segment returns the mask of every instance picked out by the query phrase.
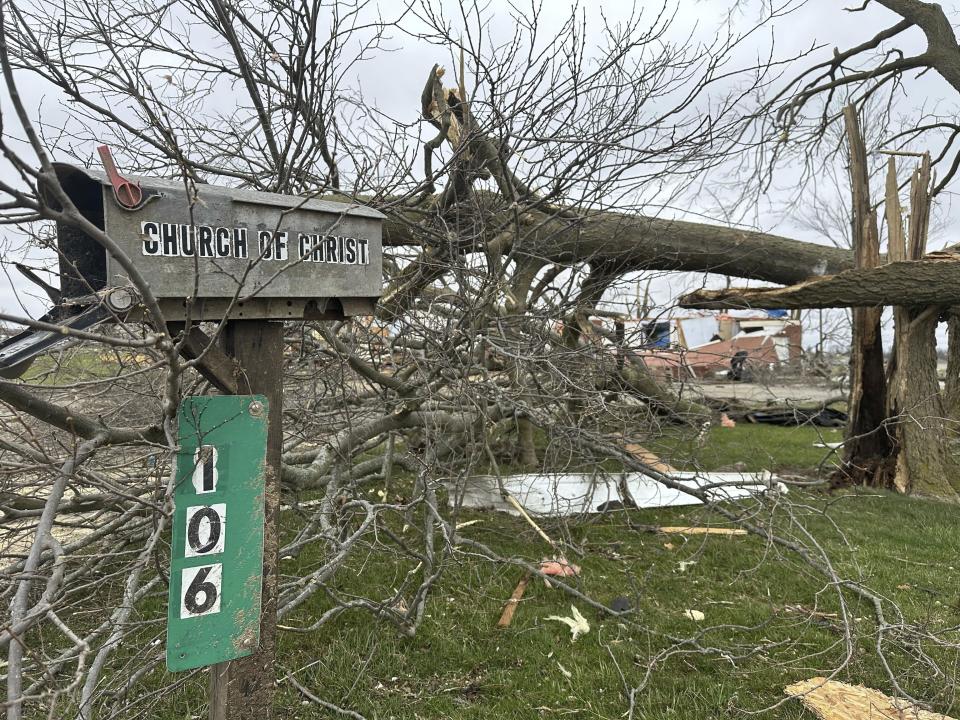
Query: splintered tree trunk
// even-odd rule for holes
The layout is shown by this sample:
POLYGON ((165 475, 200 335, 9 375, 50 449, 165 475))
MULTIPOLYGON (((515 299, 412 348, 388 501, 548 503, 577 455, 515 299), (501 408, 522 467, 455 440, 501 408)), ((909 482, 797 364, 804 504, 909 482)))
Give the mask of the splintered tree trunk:
MULTIPOLYGON (((890 438, 884 428, 887 410, 885 373, 881 332, 881 308, 853 308, 853 319, 850 364, 851 386, 848 407, 849 419, 846 436, 843 473, 851 481, 864 484, 885 484, 884 479, 888 474, 885 469, 891 450, 890 438)), ((878 267, 880 258, 876 212, 871 208, 865 148, 854 108, 847 105, 844 112, 850 149, 850 174, 852 194, 852 233, 856 268, 878 267)))
MULTIPOLYGON (((941 394, 937 372, 936 329, 941 315, 946 308, 934 305, 925 307, 894 307, 895 341, 892 362, 889 415, 897 453, 894 484, 900 492, 960 502, 959 466, 949 448, 948 406, 956 384, 941 394)), ((886 207, 889 232, 889 252, 891 260, 916 260, 924 255, 929 218, 931 173, 929 155, 924 155, 921 166, 913 177, 911 185, 911 208, 908 236, 903 231, 894 158, 888 162, 886 207)))
POLYGON ((960 313, 960 307, 954 307, 949 310, 947 364, 944 392, 944 408, 948 416, 955 420, 960 418, 960 313))
POLYGON ((809 280, 789 288, 756 290, 699 291, 684 298, 683 305, 734 306, 745 302, 760 307, 823 307, 844 306, 855 307, 851 361, 850 417, 841 480, 895 487, 902 492, 960 503, 960 459, 955 458, 951 446, 957 435, 955 422, 960 418, 960 317, 952 316, 949 325, 950 341, 946 387, 941 393, 937 373, 936 330, 942 315, 956 313, 956 291, 960 278, 960 254, 956 250, 925 255, 932 182, 929 155, 925 155, 912 180, 908 232, 904 229, 894 160, 888 163, 886 190, 886 215, 889 232, 889 265, 877 266, 876 220, 869 206, 863 148, 852 111, 845 111, 850 139, 854 218, 853 233, 858 267, 831 278, 809 280), (895 337, 886 385, 883 377, 878 305, 894 305, 895 337), (890 402, 885 406, 885 390, 890 402))
POLYGON ((935 334, 941 307, 917 309, 899 309, 898 367, 892 389, 891 413, 892 427, 898 449, 896 465, 895 486, 900 492, 960 502, 960 465, 952 456, 947 442, 951 432, 947 426, 945 409, 938 382, 935 334))

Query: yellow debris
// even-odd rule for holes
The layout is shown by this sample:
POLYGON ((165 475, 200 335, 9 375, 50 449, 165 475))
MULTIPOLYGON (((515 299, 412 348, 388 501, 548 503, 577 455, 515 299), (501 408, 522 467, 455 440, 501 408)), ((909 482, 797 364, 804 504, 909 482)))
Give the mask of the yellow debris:
POLYGON ((954 720, 948 716, 919 709, 906 701, 892 698, 877 690, 829 680, 819 676, 787 686, 785 690, 787 695, 798 698, 804 706, 822 720, 876 720, 880 717, 884 720, 954 720))
POLYGON ((657 455, 640 445, 635 443, 629 443, 624 445, 624 449, 635 457, 641 462, 647 465, 657 471, 667 475, 676 474, 677 470, 657 456, 657 455))
POLYGON ((677 526, 675 527, 661 527, 657 530, 662 533, 673 534, 704 535, 743 536, 748 534, 746 530, 729 528, 695 527, 677 526))

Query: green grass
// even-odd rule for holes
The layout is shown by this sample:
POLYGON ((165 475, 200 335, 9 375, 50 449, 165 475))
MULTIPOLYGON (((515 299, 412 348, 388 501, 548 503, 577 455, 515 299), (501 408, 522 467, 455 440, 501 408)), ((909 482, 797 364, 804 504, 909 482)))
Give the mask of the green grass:
MULTIPOLYGON (((812 621, 805 611, 789 612, 787 605, 835 613, 837 597, 792 557, 778 555, 756 538, 680 537, 633 531, 624 513, 563 527, 558 521, 543 524, 552 537, 567 536, 584 554, 570 558, 584 567, 579 587, 605 604, 624 595, 635 605, 630 624, 532 581, 509 630, 495 629, 503 603, 520 577, 521 570, 461 556, 451 559, 416 637, 408 638, 359 610, 312 634, 282 633, 279 676, 297 670, 296 679, 325 700, 355 709, 369 718, 523 718, 552 717, 621 718, 628 707, 623 685, 638 686, 653 654, 670 645, 669 636, 686 637, 701 627, 725 625, 700 639, 704 646, 724 648, 736 656, 761 645, 768 649, 734 661, 713 653, 684 652, 661 662, 636 701, 636 718, 727 718, 768 707, 781 699, 785 684, 829 671, 843 657, 841 637, 832 619, 812 621), (549 615, 569 615, 572 601, 590 621, 591 631, 573 644, 566 626, 547 619, 549 615), (699 625, 684 616, 686 609, 698 609, 707 616, 699 625), (681 573, 679 562, 696 561, 681 573)), ((887 494, 805 495, 802 521, 816 532, 841 570, 900 603, 908 617, 938 630, 960 622, 957 572, 951 565, 960 552, 954 508, 887 494)), ((388 597, 412 565, 395 562, 387 552, 371 552, 358 556, 332 587, 342 596, 388 597)), ((464 517, 481 521, 463 532, 504 554, 538 560, 545 548, 532 529, 520 520, 487 512, 464 517)), ((861 601, 850 599, 863 636, 849 665, 836 679, 890 690, 890 684, 870 650, 871 609, 861 601)), ((158 718, 185 718, 203 714, 202 676, 167 698, 158 718)), ((942 682, 911 672, 909 658, 894 656, 910 690, 945 710, 959 698, 942 694, 942 682)), ((289 719, 334 717, 282 682, 277 696, 278 716, 289 719)), ((629 522, 661 525, 717 522, 696 508, 630 512, 629 522)), ((284 625, 306 625, 332 604, 319 594, 284 625)), ((308 554, 282 565, 289 575, 316 568, 321 556, 308 554)), ((811 718, 794 702, 767 713, 772 718, 811 718)), ((959 658, 942 653, 947 668, 959 658)))
MULTIPOLYGON (((758 472, 764 470, 795 473, 807 475, 832 471, 837 455, 832 449, 814 447, 815 443, 834 443, 843 441, 843 429, 811 426, 784 427, 740 421, 734 428, 724 428, 715 423, 708 431, 706 437, 698 439, 698 429, 683 425, 663 425, 658 436, 645 439, 631 438, 679 470, 732 471, 758 472)), ((590 472, 597 468, 596 460, 577 458, 568 443, 560 443, 560 447, 550 446, 546 431, 536 430, 535 441, 540 457, 547 464, 557 466, 568 472, 590 472)), ((505 476, 530 471, 509 458, 498 462, 498 470, 505 476)), ((620 472, 624 468, 617 459, 607 459, 599 464, 607 472, 620 472)), ((472 468, 475 474, 494 473, 494 469, 482 459, 472 468)))
POLYGON ((806 474, 822 469, 829 472, 837 455, 829 449, 813 447, 815 443, 834 443, 843 441, 842 428, 825 428, 812 426, 786 427, 739 422, 735 428, 711 427, 705 442, 699 444, 693 432, 673 430, 645 447, 679 469, 685 470, 700 469, 710 471, 740 469, 750 472, 765 470, 781 472, 800 472, 806 474))
POLYGON ((103 380, 134 369, 139 365, 147 365, 150 360, 146 353, 134 353, 127 351, 118 351, 105 347, 97 350, 86 347, 75 347, 58 354, 41 355, 30 366, 23 375, 23 380, 28 383, 39 385, 65 385, 80 381, 103 380))
MULTIPOLYGON (((537 581, 531 582, 509 629, 497 630, 495 622, 523 571, 515 566, 492 563, 463 550, 445 559, 446 571, 435 587, 423 623, 413 638, 402 635, 392 626, 356 609, 312 633, 281 631, 275 716, 291 720, 341 717, 310 702, 282 678, 289 672, 319 697, 377 719, 452 718, 622 718, 629 707, 625 689, 643 684, 648 663, 674 641, 701 631, 703 652, 691 646, 658 661, 644 689, 635 696, 634 718, 739 718, 779 703, 788 683, 828 672, 844 659, 842 636, 834 618, 810 615, 838 611, 837 594, 793 555, 765 545, 762 539, 665 535, 644 531, 640 526, 723 524, 718 516, 690 507, 613 513, 574 522, 544 520, 543 527, 553 537, 567 540, 569 559, 583 567, 576 586, 603 604, 627 596, 635 610, 626 618, 616 618, 537 581), (571 602, 587 617, 592 629, 574 643, 567 628, 547 616, 569 615, 571 602), (684 616, 687 609, 701 610, 706 619, 700 624, 684 616)), ((878 492, 792 493, 795 519, 816 536, 843 576, 859 580, 899 604, 908 619, 938 633, 960 624, 959 549, 955 507, 878 492)), ((743 462, 748 470, 795 469, 810 474, 829 451, 812 447, 816 440, 836 441, 840 433, 815 429, 739 425, 734 429, 715 428, 703 448, 677 434, 649 447, 675 463, 693 448, 697 467, 715 469, 743 462)), ((410 601, 408 574, 417 563, 400 556, 395 545, 382 535, 379 544, 360 549, 329 587, 344 600, 359 596, 385 600, 398 588, 410 601)), ((508 515, 476 512, 457 519, 479 521, 461 532, 505 556, 537 561, 549 550, 529 525, 508 515)), ((867 602, 846 595, 859 634, 852 657, 836 679, 892 691, 872 648, 873 614, 867 602)), ((205 716, 206 673, 190 675, 149 710, 151 719, 184 720, 205 716)), ((948 713, 960 697, 900 652, 891 657, 908 690, 948 713)), ((290 628, 306 626, 333 605, 329 596, 320 592, 282 624, 290 628)), ((318 569, 326 557, 317 547, 280 564, 287 579, 318 569)), ((141 651, 161 631, 162 623, 148 626, 116 654, 117 665, 141 651)), ((781 719, 814 718, 792 701, 761 715, 781 719)), ((159 596, 143 604, 141 618, 164 615, 165 600, 159 596)), ((957 654, 925 646, 948 670, 960 660, 957 654)), ((145 684, 159 686, 175 679, 160 668, 145 684)), ((803 534, 781 514, 779 531, 796 538, 803 534)), ((417 528, 408 528, 403 537, 415 547, 420 538, 417 528)), ((394 517, 390 523, 399 533, 403 520, 394 517)))
MULTIPOLYGON (((634 533, 622 515, 572 528, 572 539, 584 549, 582 589, 605 603, 622 594, 635 603, 637 628, 574 601, 590 621, 592 631, 573 644, 565 627, 546 616, 569 614, 570 597, 532 582, 512 626, 503 632, 494 628, 501 606, 519 577, 519 570, 474 563, 453 566, 439 587, 425 624, 414 639, 403 638, 358 614, 304 642, 305 637, 285 637, 284 664, 291 669, 319 661, 297 677, 326 699, 354 707, 369 717, 521 718, 570 714, 577 717, 617 718, 627 709, 620 673, 631 686, 638 684, 651 654, 669 644, 666 635, 686 636, 696 629, 683 611, 697 608, 706 614, 705 624, 751 626, 708 634, 702 644, 732 648, 787 643, 733 664, 715 655, 687 654, 664 661, 638 700, 636 717, 723 718, 779 701, 785 684, 826 670, 842 656, 838 633, 783 610, 788 604, 833 611, 836 603, 819 580, 809 578, 793 560, 767 556, 762 542, 754 538, 689 539, 634 533), (824 651, 824 656, 797 662, 800 655, 824 651), (697 562, 679 573, 680 560, 697 562), (566 679, 560 664, 573 676, 566 679)), ((814 511, 806 518, 826 539, 845 571, 864 578, 881 592, 896 598, 910 615, 940 628, 960 621, 955 571, 947 569, 960 548, 953 512, 948 508, 887 495, 834 499, 833 517, 843 522, 850 546, 814 511), (911 564, 893 560, 909 553, 911 564)), ((537 557, 540 545, 532 530, 517 521, 485 514, 468 533, 507 554, 537 557)), ((341 582, 341 592, 381 593, 401 580, 395 569, 370 557, 363 573, 341 582)), ((889 684, 864 643, 841 679, 887 689, 889 684)), ((700 522, 700 512, 690 509, 634 513, 636 522, 660 524, 700 522)), ((296 705, 303 698, 285 687, 279 700, 294 718, 324 717, 316 708, 296 705)), ((939 687, 916 677, 911 689, 933 699, 939 687)), ((797 705, 789 705, 771 714, 775 717, 803 717, 797 705)), ((860 605, 855 612, 869 624, 869 608, 860 605)), ((313 612, 324 610, 327 604, 318 597, 313 612)), ((560 528, 548 524, 547 532, 560 537, 560 528)))

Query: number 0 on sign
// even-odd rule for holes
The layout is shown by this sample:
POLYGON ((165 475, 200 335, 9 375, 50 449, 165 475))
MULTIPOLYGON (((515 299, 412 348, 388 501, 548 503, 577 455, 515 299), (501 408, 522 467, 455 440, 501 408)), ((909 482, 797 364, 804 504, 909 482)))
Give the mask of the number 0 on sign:
POLYGON ((252 654, 258 647, 262 575, 264 505, 264 468, 267 438, 267 401, 261 396, 213 396, 186 398, 179 411, 179 450, 177 459, 170 574, 167 647, 167 668, 172 671, 188 670, 252 654))

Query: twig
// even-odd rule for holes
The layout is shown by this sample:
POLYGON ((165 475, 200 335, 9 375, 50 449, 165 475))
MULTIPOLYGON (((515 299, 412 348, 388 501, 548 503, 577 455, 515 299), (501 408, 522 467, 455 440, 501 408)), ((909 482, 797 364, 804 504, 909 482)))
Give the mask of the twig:
POLYGON ((284 677, 289 682, 308 699, 326 709, 358 720, 367 720, 364 716, 352 710, 346 709, 324 700, 316 696, 300 683, 291 675, 288 674, 284 677))
POLYGON ((540 527, 530 516, 519 502, 508 492, 504 490, 504 497, 518 512, 536 531, 543 539, 555 549, 558 548, 556 544, 540 527))

